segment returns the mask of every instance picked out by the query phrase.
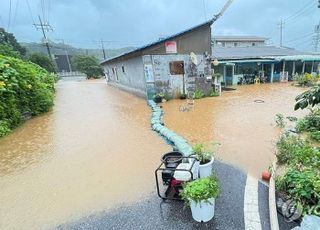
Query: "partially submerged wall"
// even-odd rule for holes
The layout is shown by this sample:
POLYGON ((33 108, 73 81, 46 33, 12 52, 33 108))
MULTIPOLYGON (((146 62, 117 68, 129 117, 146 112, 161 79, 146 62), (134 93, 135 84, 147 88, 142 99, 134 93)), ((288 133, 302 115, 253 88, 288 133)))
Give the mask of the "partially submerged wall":
POLYGON ((109 84, 117 87, 121 89, 135 94, 139 96, 145 96, 146 92, 146 85, 144 76, 144 72, 142 60, 142 57, 135 57, 130 59, 119 61, 114 62, 103 65, 104 71, 107 77, 109 84))

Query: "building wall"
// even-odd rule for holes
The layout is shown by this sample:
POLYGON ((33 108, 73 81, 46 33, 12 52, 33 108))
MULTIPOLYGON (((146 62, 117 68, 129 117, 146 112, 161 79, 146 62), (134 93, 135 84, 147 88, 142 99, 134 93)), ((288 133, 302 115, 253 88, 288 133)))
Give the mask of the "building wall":
POLYGON ((127 91, 131 91, 136 94, 145 95, 146 89, 146 85, 144 76, 144 72, 142 58, 141 56, 139 57, 134 57, 130 59, 118 61, 106 64, 103 65, 104 71, 106 75, 108 82, 116 86, 121 86, 122 89, 126 89, 127 91), (124 73, 123 70, 123 66, 124 68, 124 73))
MULTIPOLYGON (((207 26, 199 28, 191 32, 178 37, 171 40, 169 41, 176 41, 177 45, 177 53, 180 54, 190 54, 190 52, 194 52, 196 54, 202 54, 205 52, 209 52, 207 53, 211 54, 211 29, 210 25, 207 25, 207 26)), ((149 48, 143 51, 143 55, 154 54, 166 54, 165 46, 164 42, 149 48)))
MULTIPOLYGON (((151 64, 153 69, 154 80, 147 83, 147 88, 153 90, 157 93, 161 93, 168 94, 171 96, 176 97, 183 93, 183 79, 185 83, 185 93, 189 91, 194 91, 196 87, 196 81, 199 77, 205 79, 206 76, 211 76, 211 66, 210 60, 206 62, 204 55, 197 55, 198 66, 191 63, 190 56, 181 54, 180 55, 176 55, 147 55, 143 56, 143 61, 145 65, 151 64), (174 75, 170 73, 170 62, 174 61, 184 61, 184 75, 174 75)), ((198 82, 206 82, 202 83, 202 87, 206 94, 208 94, 207 89, 211 87, 211 82, 201 81, 198 82), (208 87, 206 85, 207 83, 208 87)))

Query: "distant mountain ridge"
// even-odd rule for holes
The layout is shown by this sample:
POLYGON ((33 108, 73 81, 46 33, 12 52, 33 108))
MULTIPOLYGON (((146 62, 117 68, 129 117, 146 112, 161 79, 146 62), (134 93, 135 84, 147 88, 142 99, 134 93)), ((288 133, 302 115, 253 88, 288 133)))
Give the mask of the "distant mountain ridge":
MULTIPOLYGON (((103 54, 101 49, 93 49, 77 48, 67 44, 50 42, 50 49, 52 54, 55 55, 65 55, 65 50, 67 50, 68 54, 72 56, 77 55, 92 55, 99 59, 99 60, 103 60, 103 54)), ((29 43, 21 42, 20 44, 27 49, 27 52, 32 53, 36 52, 37 53, 41 53, 47 55, 47 50, 45 45, 40 43, 34 43, 36 42, 29 43)), ((123 47, 125 48, 113 49, 105 49, 106 57, 109 58, 114 57, 123 53, 131 51, 135 49, 135 47, 123 47)))

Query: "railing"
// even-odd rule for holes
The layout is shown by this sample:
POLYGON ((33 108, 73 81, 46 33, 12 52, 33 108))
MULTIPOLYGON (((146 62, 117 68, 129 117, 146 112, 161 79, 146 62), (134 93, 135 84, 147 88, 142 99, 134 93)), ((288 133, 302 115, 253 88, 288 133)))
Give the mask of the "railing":
POLYGON ((78 71, 73 71, 71 72, 59 72, 58 75, 60 78, 63 77, 82 77, 86 78, 87 77, 86 74, 83 73, 78 71))

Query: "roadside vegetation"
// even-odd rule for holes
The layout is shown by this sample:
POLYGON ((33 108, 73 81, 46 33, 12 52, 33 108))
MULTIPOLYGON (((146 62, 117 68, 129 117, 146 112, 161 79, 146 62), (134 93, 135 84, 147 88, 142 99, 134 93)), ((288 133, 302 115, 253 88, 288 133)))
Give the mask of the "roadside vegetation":
POLYGON ((81 72, 86 74, 87 76, 87 78, 101 78, 99 77, 103 76, 103 70, 99 63, 98 59, 93 56, 79 55, 77 56, 75 56, 72 60, 73 69, 74 69, 81 72))
POLYGON ((53 104, 55 75, 49 73, 44 69, 33 63, 24 61, 20 59, 0 55, 0 133, 0 137, 5 135, 22 122, 25 117, 34 116, 49 111, 53 104))
POLYGON ((313 75, 309 73, 305 73, 303 74, 295 74, 293 78, 296 83, 300 86, 308 87, 313 86, 320 80, 320 75, 313 75))
POLYGON ((285 196, 286 199, 291 199, 295 201, 297 207, 302 209, 304 215, 309 214, 320 216, 320 150, 319 146, 320 142, 320 109, 318 106, 320 100, 319 85, 318 85, 297 97, 295 109, 303 109, 308 107, 310 109, 310 113, 304 117, 295 121, 295 127, 296 133, 288 132, 283 133, 277 143, 277 162, 283 171, 280 175, 276 177, 276 188, 279 193, 285 196))

